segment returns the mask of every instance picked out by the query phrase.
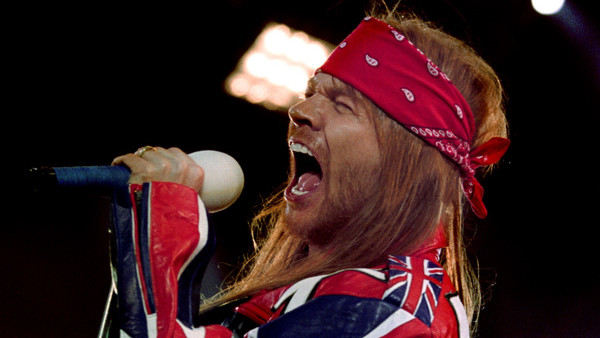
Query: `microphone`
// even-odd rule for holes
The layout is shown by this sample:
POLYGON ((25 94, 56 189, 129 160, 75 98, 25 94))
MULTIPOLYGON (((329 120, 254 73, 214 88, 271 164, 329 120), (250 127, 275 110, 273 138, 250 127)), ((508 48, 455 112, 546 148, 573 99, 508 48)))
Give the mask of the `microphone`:
MULTIPOLYGON (((244 184, 244 175, 240 165, 234 158, 227 154, 218 151, 206 150, 192 153, 188 155, 204 170, 205 174, 203 186, 199 194, 208 212, 212 213, 224 210, 235 202, 242 192, 244 184)), ((33 168, 29 170, 29 181, 35 191, 47 191, 59 188, 83 188, 96 190, 113 189, 127 186, 131 171, 125 166, 116 166, 87 166, 65 167, 47 167, 33 168)))

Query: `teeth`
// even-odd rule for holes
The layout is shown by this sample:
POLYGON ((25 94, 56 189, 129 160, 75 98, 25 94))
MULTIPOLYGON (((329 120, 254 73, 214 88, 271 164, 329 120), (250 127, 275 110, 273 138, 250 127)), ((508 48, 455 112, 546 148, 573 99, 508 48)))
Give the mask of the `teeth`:
POLYGON ((310 156, 314 156, 310 150, 305 146, 301 144, 297 143, 290 142, 290 149, 295 152, 298 152, 309 155, 310 156))
POLYGON ((294 194, 298 196, 301 196, 307 193, 309 192, 307 191, 302 191, 298 189, 296 188, 298 187, 293 187, 291 191, 294 194))

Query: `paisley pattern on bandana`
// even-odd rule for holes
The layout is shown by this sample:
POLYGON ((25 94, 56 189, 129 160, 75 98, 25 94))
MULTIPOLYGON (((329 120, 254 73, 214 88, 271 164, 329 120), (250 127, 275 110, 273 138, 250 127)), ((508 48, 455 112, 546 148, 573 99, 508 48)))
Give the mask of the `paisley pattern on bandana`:
POLYGON ((509 140, 502 138, 494 138, 477 149, 471 149, 473 136, 475 131, 473 115, 467 102, 445 73, 440 69, 404 35, 391 26, 375 18, 367 17, 360 24, 334 51, 326 62, 316 71, 329 74, 351 85, 363 93, 392 118, 419 137, 436 148, 460 167, 464 193, 470 203, 475 214, 481 218, 486 217, 487 211, 482 200, 483 190, 474 176, 476 167, 493 164, 489 159, 499 160, 508 148, 509 140), (474 161, 473 152, 478 153, 479 159, 474 161), (489 160, 484 163, 480 159, 484 157, 489 160))

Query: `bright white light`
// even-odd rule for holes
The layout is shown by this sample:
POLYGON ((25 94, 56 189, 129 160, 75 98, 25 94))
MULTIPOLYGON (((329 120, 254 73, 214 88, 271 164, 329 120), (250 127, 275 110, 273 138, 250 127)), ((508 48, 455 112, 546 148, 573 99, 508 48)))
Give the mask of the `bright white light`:
POLYGON ((266 30, 263 34, 263 41, 265 49, 269 52, 276 55, 285 54, 287 45, 290 38, 290 31, 288 27, 284 25, 277 25, 266 30))
POLYGON ((303 32, 293 30, 283 24, 269 24, 257 38, 254 44, 244 55, 233 73, 227 79, 225 85, 229 94, 243 98, 253 103, 262 104, 270 109, 285 110, 292 104, 296 102, 301 93, 306 89, 308 79, 314 72, 316 68, 323 64, 333 49, 333 45, 314 38, 303 32))
POLYGON ((287 69, 286 78, 283 84, 284 86, 293 92, 300 93, 305 90, 309 79, 309 76, 303 68, 299 66, 292 66, 287 69))
POLYGON ((565 0, 532 0, 531 2, 534 9, 539 13, 545 15, 550 15, 558 13, 562 8, 564 4, 565 0))
POLYGON ((286 52, 287 57, 288 57, 295 62, 302 62, 305 54, 306 49, 308 45, 309 41, 308 35, 302 32, 298 32, 293 34, 288 41, 288 49, 286 52))
POLYGON ((287 73, 288 73, 289 65, 285 60, 281 59, 275 59, 270 62, 266 80, 269 82, 278 86, 283 86, 286 81, 287 73))
POLYGON ((304 59, 304 63, 311 68, 315 69, 323 64, 327 60, 328 55, 331 51, 326 49, 322 44, 312 42, 308 45, 306 49, 304 59))
POLYGON ((252 75, 261 78, 265 78, 270 71, 270 60, 265 54, 257 52, 253 52, 248 54, 244 61, 244 67, 247 72, 252 75))

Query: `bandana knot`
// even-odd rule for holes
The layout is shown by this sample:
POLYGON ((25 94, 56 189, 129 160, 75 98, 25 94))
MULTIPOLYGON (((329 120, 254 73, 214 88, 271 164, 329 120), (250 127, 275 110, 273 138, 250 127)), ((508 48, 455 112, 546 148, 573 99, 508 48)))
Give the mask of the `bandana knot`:
POLYGON ((483 188, 475 177, 475 170, 480 167, 490 165, 498 162, 505 153, 510 145, 510 141, 504 138, 498 137, 494 137, 485 143, 475 148, 470 152, 461 166, 461 175, 463 186, 463 190, 471 205, 472 209, 476 216, 484 219, 487 215, 487 210, 482 200, 483 194, 483 188))

